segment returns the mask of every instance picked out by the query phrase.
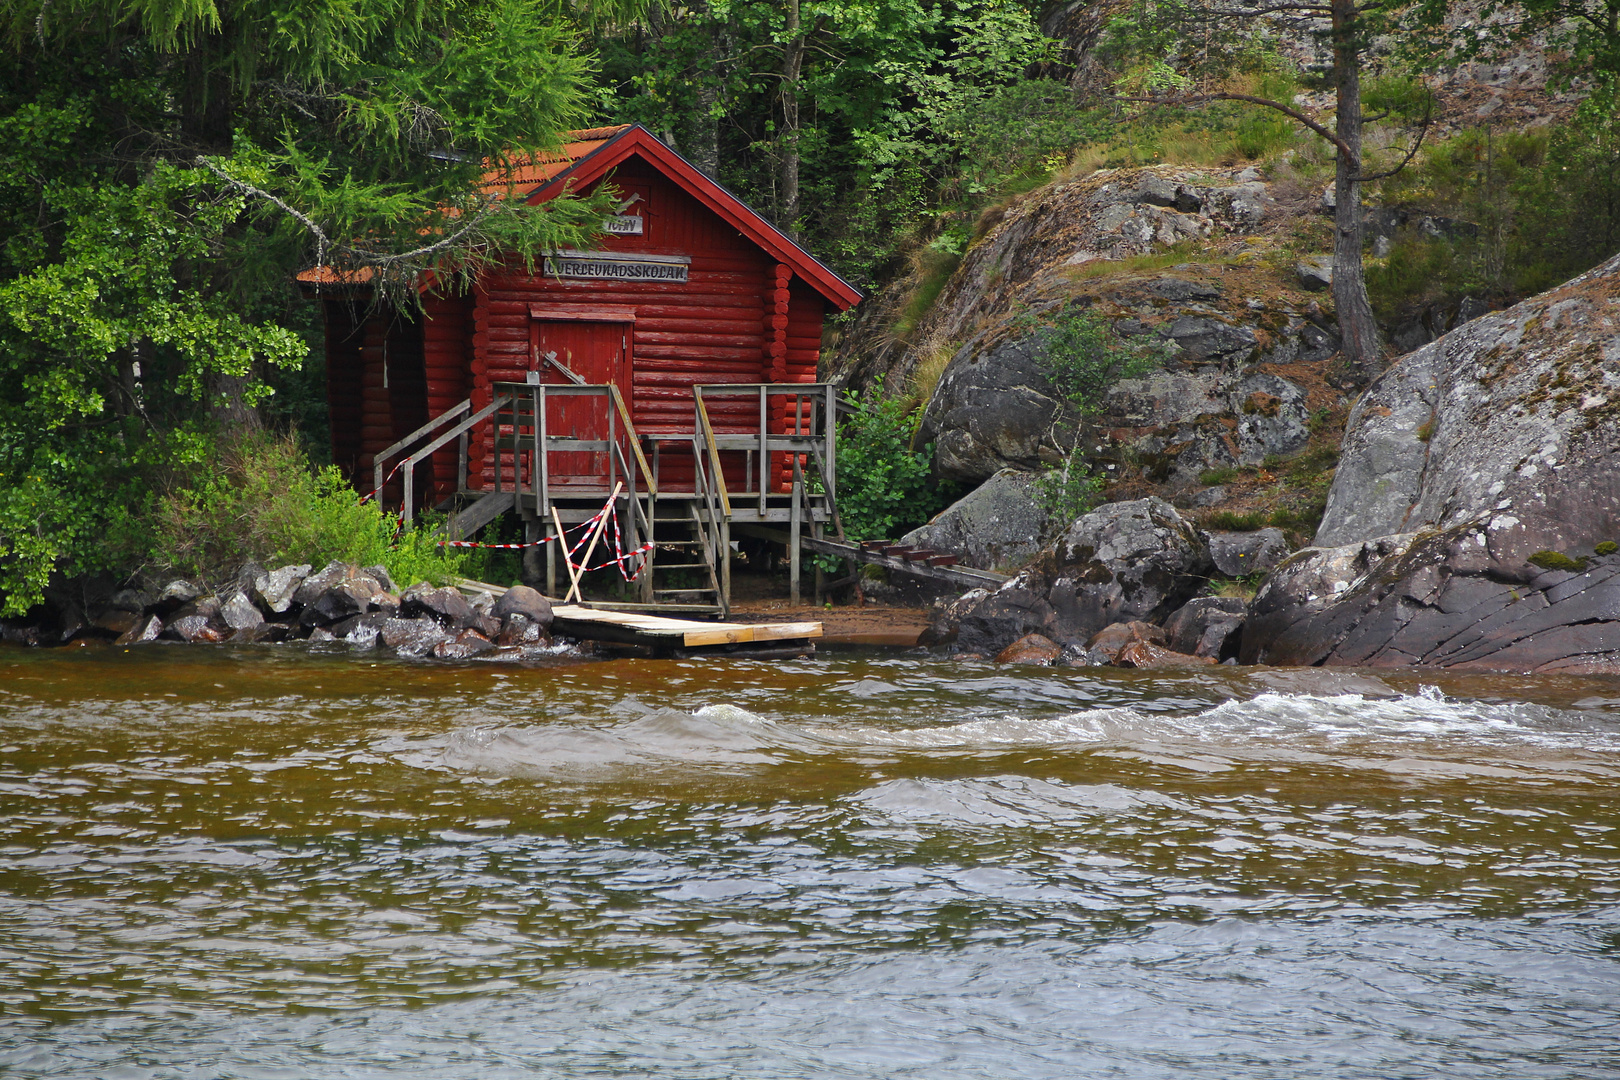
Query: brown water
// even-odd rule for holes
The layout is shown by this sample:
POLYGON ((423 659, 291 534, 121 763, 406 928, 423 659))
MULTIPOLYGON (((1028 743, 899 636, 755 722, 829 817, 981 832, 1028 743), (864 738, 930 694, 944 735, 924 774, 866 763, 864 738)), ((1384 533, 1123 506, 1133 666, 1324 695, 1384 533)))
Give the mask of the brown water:
POLYGON ((291 648, 159 647, 142 651, 0 652, 0 1075, 127 1077, 1211 1077, 1620 1077, 1620 681, 1396 678, 1315 671, 1220 671, 1168 676, 1113 671, 970 668, 914 655, 842 654, 796 663, 637 661, 536 668, 435 664, 291 648))

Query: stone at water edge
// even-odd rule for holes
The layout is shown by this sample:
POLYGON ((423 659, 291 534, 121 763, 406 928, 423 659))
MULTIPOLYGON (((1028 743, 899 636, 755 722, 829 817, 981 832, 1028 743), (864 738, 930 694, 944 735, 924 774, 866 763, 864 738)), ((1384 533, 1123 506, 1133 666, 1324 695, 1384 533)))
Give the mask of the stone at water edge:
POLYGON ((1279 565, 1252 602, 1240 657, 1246 662, 1429 667, 1479 671, 1620 673, 1620 584, 1613 555, 1596 556, 1596 547, 1620 537, 1620 260, 1619 255, 1592 271, 1503 311, 1485 314, 1399 360, 1371 384, 1353 408, 1316 544, 1279 565), (1544 569, 1530 561, 1543 552, 1586 563, 1584 570, 1544 569))
POLYGON ((1062 653, 1062 647, 1040 634, 1032 633, 1022 637, 1008 646, 994 657, 997 664, 1030 664, 1049 665, 1056 661, 1062 653))
POLYGON ((149 642, 157 639, 163 630, 163 623, 160 617, 154 614, 143 617, 139 623, 116 639, 115 645, 124 646, 149 642))
POLYGON ((500 631, 494 639, 497 645, 504 647, 538 644, 545 640, 545 636, 538 625, 521 612, 513 612, 507 615, 500 631))
POLYGON ((1189 601, 1174 613, 1165 622, 1166 645, 1178 652, 1199 657, 1208 657, 1218 662, 1237 656, 1240 650, 1242 631, 1247 616, 1247 601, 1234 597, 1200 597, 1189 601))
POLYGON ((378 596, 381 590, 377 582, 367 574, 357 573, 331 584, 310 602, 306 604, 300 620, 306 626, 330 623, 367 611, 374 597, 378 596))
POLYGON ((1060 539, 1046 549, 1031 565, 994 591, 976 589, 937 610, 930 632, 930 642, 956 641, 962 649, 993 654, 1026 633, 1040 633, 1060 644, 1081 644, 1109 623, 1136 620, 1158 622, 1192 597, 1205 584, 1210 568, 1208 549, 1196 531, 1165 501, 1156 497, 1105 505, 1077 519, 1060 539))
POLYGON ((1115 662, 1117 666, 1142 669, 1171 668, 1215 664, 1214 658, 1187 655, 1150 642, 1138 641, 1128 645, 1120 651, 1115 662))
POLYGON ((261 624, 266 620, 249 598, 242 591, 234 591, 222 602, 220 614, 227 626, 234 631, 246 630, 261 624))
POLYGON ((1165 644, 1166 638, 1165 630, 1157 626, 1137 620, 1128 622, 1113 623, 1094 634, 1085 644, 1091 662, 1105 664, 1118 664, 1120 656, 1128 646, 1144 642, 1159 645, 1165 644))
POLYGON ((423 581, 408 588, 400 597, 400 615, 411 618, 425 615, 432 618, 445 628, 458 631, 473 625, 475 618, 473 608, 459 590, 449 587, 434 588, 423 581))
POLYGON ((191 643, 217 643, 222 641, 230 634, 230 629, 221 616, 221 606, 217 598, 211 596, 200 598, 181 607, 164 623, 163 636, 191 643))
POLYGON ((285 614, 292 606, 296 592, 311 571, 311 564, 284 566, 266 573, 254 579, 251 590, 252 597, 267 614, 285 614))
POLYGON ((384 645, 405 657, 415 657, 427 654, 439 643, 450 640, 451 636, 432 617, 416 618, 388 618, 384 620, 379 636, 384 645))
POLYGON ((962 565, 987 570, 1021 564, 1038 553, 1049 526, 1049 517, 1030 494, 1035 474, 1010 468, 1001 470, 930 520, 927 524, 900 537, 901 544, 958 556, 962 565))
POLYGON ((437 643, 433 648, 433 655, 440 659, 467 659, 492 651, 496 645, 476 630, 467 629, 460 632, 454 640, 437 643))
POLYGON ((549 631, 553 618, 552 603, 542 594, 529 586, 515 585, 507 590, 495 603, 490 613, 495 618, 503 621, 516 614, 521 614, 543 633, 549 631))

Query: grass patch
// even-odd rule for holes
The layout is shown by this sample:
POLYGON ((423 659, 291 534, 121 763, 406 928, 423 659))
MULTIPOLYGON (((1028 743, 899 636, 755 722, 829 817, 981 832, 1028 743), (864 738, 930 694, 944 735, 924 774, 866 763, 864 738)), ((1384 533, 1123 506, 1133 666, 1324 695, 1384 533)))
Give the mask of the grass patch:
POLYGON ((1199 482, 1204 485, 1213 487, 1229 483, 1241 476, 1241 470, 1235 467, 1223 467, 1202 472, 1199 477, 1199 482))
POLYGON ((1245 512, 1226 510, 1218 510, 1208 514, 1204 520, 1204 527, 1208 530, 1230 532, 1246 532, 1257 531, 1268 526, 1271 514, 1264 510, 1245 512))
POLYGON ((913 271, 917 281, 894 325, 892 333, 897 340, 905 341, 932 309, 940 294, 961 261, 961 254, 930 245, 920 249, 913 257, 913 271))

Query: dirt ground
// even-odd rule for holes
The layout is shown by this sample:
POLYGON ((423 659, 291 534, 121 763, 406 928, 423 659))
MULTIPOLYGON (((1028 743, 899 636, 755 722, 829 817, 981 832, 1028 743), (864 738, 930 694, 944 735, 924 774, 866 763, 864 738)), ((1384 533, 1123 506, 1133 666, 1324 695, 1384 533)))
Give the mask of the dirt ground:
POLYGON ((848 601, 848 589, 839 592, 839 602, 818 606, 812 603, 813 587, 808 572, 805 576, 800 604, 795 606, 788 599, 788 584, 786 576, 734 573, 730 619, 737 622, 814 621, 823 623, 822 643, 900 646, 914 646, 929 622, 929 609, 925 607, 897 607, 868 603, 859 607, 848 601))

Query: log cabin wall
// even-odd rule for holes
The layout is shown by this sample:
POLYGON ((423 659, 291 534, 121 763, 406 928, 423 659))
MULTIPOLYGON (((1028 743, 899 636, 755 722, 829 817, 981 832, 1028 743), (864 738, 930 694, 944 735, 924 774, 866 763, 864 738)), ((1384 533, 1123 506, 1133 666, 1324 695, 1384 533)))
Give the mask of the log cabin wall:
MULTIPOLYGON (((371 490, 375 455, 431 418, 470 398, 475 410, 489 404, 495 382, 522 382, 536 365, 536 343, 551 342, 574 358, 588 382, 617 382, 640 434, 659 441, 661 490, 691 491, 694 384, 816 381, 823 319, 829 306, 841 310, 860 299, 855 291, 638 125, 578 132, 563 154, 490 175, 490 194, 541 202, 564 190, 588 191, 609 182, 623 201, 620 223, 640 217, 641 233, 611 231, 602 244, 604 254, 685 260, 688 280, 559 277, 515 263, 483 273, 469 292, 424 292, 420 315, 403 316, 364 304, 350 295, 326 303, 328 374, 334 456, 362 492, 371 490)), ((456 492, 458 448, 453 441, 418 468, 416 489, 438 501, 456 492)), ((721 433, 754 433, 760 420, 756 398, 711 398, 710 418, 721 433)), ((495 474, 492 425, 485 423, 469 439, 467 487, 476 490, 491 487, 495 474)), ((314 292, 327 285, 366 290, 325 267, 299 275, 314 292)), ((745 455, 735 451, 723 461, 729 485, 743 490, 745 455)), ((790 483, 791 463, 780 453, 767 472, 779 491, 790 483)), ((788 432, 794 421, 779 398, 767 422, 773 432, 788 432)), ((383 497, 398 500, 401 483, 395 478, 383 497)), ((556 372, 545 372, 544 382, 562 381, 556 372)), ((501 473, 511 477, 510 449, 501 473)))
MULTIPOLYGON (((687 442, 693 429, 694 384, 771 381, 766 348, 773 338, 773 325, 777 264, 731 226, 645 162, 635 158, 614 172, 611 181, 644 220, 644 235, 608 237, 605 251, 691 257, 686 283, 559 279, 513 267, 484 275, 476 292, 473 313, 472 399, 476 409, 489 403, 492 383, 523 380, 531 366, 530 321, 549 305, 599 305, 634 309, 631 385, 622 389, 640 435, 670 437, 660 462, 660 484, 672 490, 690 490, 694 474, 687 442)), ((757 407, 746 400, 712 404, 710 413, 718 430, 749 431, 757 429, 757 407)), ((469 485, 492 485, 495 465, 487 426, 470 450, 469 485)), ((786 364, 802 375, 808 362, 801 346, 786 364)), ((813 381, 819 338, 818 316, 806 380, 813 381)), ((742 481, 740 456, 734 465, 738 485, 742 481)))
POLYGON ((329 425, 333 461, 350 483, 358 486, 362 479, 358 465, 361 452, 361 430, 363 421, 362 370, 363 318, 353 302, 346 300, 329 300, 324 303, 326 379, 329 425))
MULTIPOLYGON (((470 367, 473 300, 471 296, 428 295, 423 298, 424 315, 421 330, 427 416, 431 418, 441 414, 467 398, 470 387, 470 367)), ((431 456, 432 486, 418 485, 422 491, 431 490, 433 503, 456 494, 459 445, 454 440, 431 456)))

